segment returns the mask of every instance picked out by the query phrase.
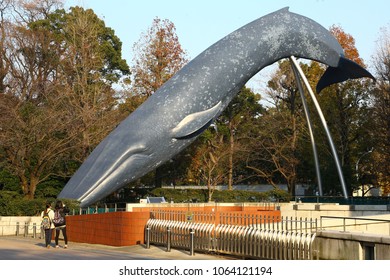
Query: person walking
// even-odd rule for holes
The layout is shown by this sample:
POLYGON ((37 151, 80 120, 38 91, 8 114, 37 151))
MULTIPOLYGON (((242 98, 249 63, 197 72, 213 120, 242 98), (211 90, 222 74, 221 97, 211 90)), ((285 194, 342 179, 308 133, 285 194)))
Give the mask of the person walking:
POLYGON ((55 227, 53 222, 52 222, 54 218, 54 212, 51 208, 51 203, 47 203, 46 205, 46 209, 45 210, 41 212, 42 223, 42 227, 41 230, 44 229, 45 233, 45 245, 49 250, 51 243, 52 235, 52 231, 55 227))
POLYGON ((65 205, 61 202, 63 201, 57 201, 55 206, 54 219, 53 218, 54 225, 56 230, 55 239, 56 248, 59 248, 59 238, 60 232, 61 230, 64 240, 64 246, 65 250, 68 246, 67 245, 68 242, 66 230, 66 216, 69 212, 69 209, 65 207, 65 205))

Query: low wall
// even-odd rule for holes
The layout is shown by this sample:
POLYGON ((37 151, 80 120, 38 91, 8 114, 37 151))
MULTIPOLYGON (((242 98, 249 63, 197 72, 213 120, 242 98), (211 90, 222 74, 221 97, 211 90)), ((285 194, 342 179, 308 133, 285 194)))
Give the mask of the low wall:
POLYGON ((367 259, 386 260, 390 260, 390 236, 377 235, 373 234, 330 231, 321 231, 317 233, 313 246, 319 259, 330 260, 362 260, 367 259), (371 250, 371 253, 366 254, 365 250, 371 250))
POLYGON ((380 215, 390 214, 390 205, 343 205, 328 203, 299 203, 291 202, 289 203, 280 203, 279 207, 282 216, 310 218, 314 219, 316 218, 320 218, 320 216, 329 216, 352 217, 358 217, 380 215))
POLYGON ((22 235, 26 234, 30 234, 33 232, 34 228, 34 224, 35 224, 36 232, 40 234, 40 230, 41 218, 38 216, 0 216, 0 236, 7 235, 16 235, 18 230, 18 234, 22 235))

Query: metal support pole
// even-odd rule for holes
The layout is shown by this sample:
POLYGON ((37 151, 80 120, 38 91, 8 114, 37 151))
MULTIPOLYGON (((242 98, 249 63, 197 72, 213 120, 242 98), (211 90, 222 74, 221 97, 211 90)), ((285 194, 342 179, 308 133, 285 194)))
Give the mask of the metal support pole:
POLYGON ((147 226, 146 231, 146 249, 150 249, 150 230, 149 226, 147 226))
POLYGON ((192 229, 190 229, 190 256, 194 256, 194 230, 192 229))
POLYGON ((316 145, 314 135, 309 111, 304 92, 302 84, 299 75, 298 71, 293 63, 290 58, 295 78, 297 82, 298 87, 301 97, 307 122, 308 124, 309 131, 312 147, 314 157, 315 165, 317 180, 319 191, 319 196, 323 196, 322 182, 319 165, 318 154, 316 147, 316 145))
POLYGON ((19 231, 20 225, 18 221, 16 224, 16 236, 20 235, 19 234, 19 231))
POLYGON ((169 227, 167 229, 167 252, 170 252, 171 250, 171 231, 169 227))
POLYGON ((33 223, 33 237, 35 240, 37 231, 36 227, 36 223, 33 223))
POLYGON ((24 227, 24 237, 27 237, 28 235, 28 224, 29 223, 25 222, 24 227))
POLYGON ((314 93, 311 88, 309 83, 307 79, 294 56, 291 56, 290 58, 305 84, 308 91, 313 101, 321 120, 327 136, 330 145, 336 165, 343 193, 345 199, 348 199, 348 196, 344 179, 340 163, 338 158, 336 149, 334 144, 324 116, 317 100, 314 93))

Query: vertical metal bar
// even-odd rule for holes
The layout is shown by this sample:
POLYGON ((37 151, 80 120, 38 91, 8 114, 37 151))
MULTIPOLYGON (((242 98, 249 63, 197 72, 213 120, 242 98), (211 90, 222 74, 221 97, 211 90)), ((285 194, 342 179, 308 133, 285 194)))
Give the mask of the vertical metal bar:
POLYGON ((27 237, 28 235, 28 226, 29 226, 27 222, 25 222, 24 225, 24 237, 27 237))
POLYGON ((20 235, 19 234, 19 231, 20 225, 18 221, 16 224, 16 236, 20 235))
POLYGON ((303 226, 302 225, 302 217, 300 217, 300 232, 302 233, 303 226))
POLYGON ((33 223, 33 237, 35 240, 36 236, 36 232, 37 234, 36 227, 36 223, 33 223))
POLYGON ((147 226, 146 231, 146 249, 150 249, 150 228, 151 227, 147 226))
POLYGON ((190 255, 193 256, 194 256, 194 231, 191 227, 190 232, 190 255))
POLYGON ((170 252, 171 250, 171 231, 169 226, 167 229, 167 252, 170 252))
POLYGON ((342 185, 342 189, 344 196, 345 199, 348 199, 348 196, 344 179, 340 163, 338 157, 336 149, 334 144, 324 116, 315 95, 311 88, 309 83, 307 79, 302 70, 297 62, 295 57, 291 56, 290 58, 293 63, 293 64, 299 73, 304 82, 316 108, 319 115, 327 136, 333 155, 336 165, 341 185, 342 185))
MULTIPOLYGON (((308 231, 308 220, 306 216, 305 218, 305 233, 309 232, 308 231)), ((310 221, 310 229, 311 227, 311 219, 310 221)))

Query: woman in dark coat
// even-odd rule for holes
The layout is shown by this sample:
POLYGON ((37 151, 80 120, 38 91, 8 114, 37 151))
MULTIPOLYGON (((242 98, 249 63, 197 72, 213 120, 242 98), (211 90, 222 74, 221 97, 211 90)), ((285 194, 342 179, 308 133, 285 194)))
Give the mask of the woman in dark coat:
POLYGON ((56 248, 59 248, 59 244, 58 244, 60 232, 61 230, 64 239, 64 243, 65 243, 64 247, 66 250, 68 241, 66 231, 66 216, 69 212, 68 208, 66 208, 62 201, 57 201, 55 207, 54 217, 53 221, 56 229, 55 240, 56 248))

